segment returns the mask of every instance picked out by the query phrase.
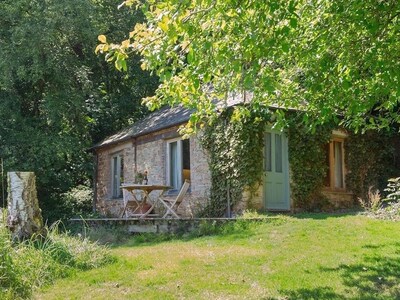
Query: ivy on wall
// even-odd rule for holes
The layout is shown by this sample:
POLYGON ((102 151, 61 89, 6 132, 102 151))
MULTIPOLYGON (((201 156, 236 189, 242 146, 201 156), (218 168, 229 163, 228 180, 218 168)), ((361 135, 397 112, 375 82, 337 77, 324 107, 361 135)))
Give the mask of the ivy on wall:
POLYGON ((211 182, 210 199, 209 203, 200 214, 203 217, 211 217, 222 216, 226 212, 228 196, 232 207, 241 200, 244 188, 248 187, 256 189, 257 185, 262 182, 264 169, 263 164, 263 148, 265 127, 270 117, 270 113, 268 109, 261 110, 254 114, 249 113, 238 106, 225 112, 210 125, 205 130, 201 140, 203 148, 207 150, 209 154, 209 162, 211 174, 211 182))
MULTIPOLYGON (((210 202, 199 215, 203 217, 219 217, 225 214, 229 197, 232 207, 241 200, 245 188, 249 188, 250 193, 254 193, 264 178, 264 135, 266 127, 274 114, 266 108, 255 113, 251 113, 236 106, 222 114, 206 127, 201 138, 202 147, 209 152, 211 179, 210 202)), ((286 115, 289 124, 286 130, 288 137, 291 195, 295 209, 300 209, 309 211, 322 210, 330 210, 332 206, 323 194, 324 185, 329 166, 325 145, 330 141, 332 130, 338 127, 333 124, 326 124, 311 129, 302 125, 302 114, 298 112, 291 112, 286 115)), ((346 175, 347 189, 352 191, 356 197, 366 197, 369 186, 374 186, 382 191, 388 178, 399 176, 400 172, 400 140, 397 135, 398 146, 393 133, 368 132, 364 134, 350 133, 345 142, 345 156, 347 169, 352 171, 346 175)))
POLYGON ((369 186, 383 191, 387 183, 387 179, 400 176, 400 156, 398 143, 399 139, 398 133, 384 132, 368 131, 363 134, 350 133, 348 138, 345 143, 345 153, 346 165, 349 171, 346 177, 346 187, 354 193, 355 198, 367 199, 369 186))
POLYGON ((324 180, 326 176, 328 168, 324 146, 329 142, 333 126, 328 124, 327 125, 315 127, 312 132, 308 127, 303 126, 298 120, 302 115, 298 113, 291 113, 288 132, 289 161, 291 176, 291 196, 293 200, 294 208, 298 209, 313 210, 323 210, 328 208, 329 203, 326 197, 321 193, 324 186, 324 180))

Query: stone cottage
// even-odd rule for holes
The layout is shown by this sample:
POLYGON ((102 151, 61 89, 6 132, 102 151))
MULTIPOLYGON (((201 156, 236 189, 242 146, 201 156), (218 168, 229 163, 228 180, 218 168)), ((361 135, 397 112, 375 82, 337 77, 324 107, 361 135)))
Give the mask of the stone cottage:
POLYGON ((178 192, 184 179, 189 179, 191 183, 190 190, 185 197, 196 201, 207 198, 210 184, 210 174, 208 169, 207 156, 202 149, 197 138, 182 139, 178 132, 179 127, 187 122, 190 116, 190 111, 181 107, 161 109, 151 114, 140 121, 108 138, 93 147, 96 157, 95 205, 98 212, 107 216, 114 217, 119 216, 122 209, 122 192, 120 187, 123 182, 135 182, 135 174, 147 172, 148 184, 156 184, 169 185, 173 189, 168 193, 173 196, 178 192))
MULTIPOLYGON (((205 204, 209 194, 211 182, 207 153, 202 149, 197 136, 193 136, 189 139, 182 139, 178 132, 178 128, 189 120, 190 111, 181 107, 170 108, 166 107, 154 112, 131 126, 107 138, 93 147, 96 159, 95 198, 95 205, 99 213, 111 217, 116 217, 120 216, 123 204, 121 186, 122 182, 134 182, 136 174, 147 171, 148 184, 159 184, 168 185, 173 188, 169 193, 173 195, 179 190, 184 180, 189 179, 191 183, 190 189, 186 196, 186 210, 182 213, 191 218, 196 208, 205 204)), ((261 186, 252 201, 253 207, 262 210, 289 211, 293 209, 290 186, 290 169, 288 155, 288 138, 281 132, 266 129, 264 154, 265 158, 265 171, 266 175, 261 186)), ((331 142, 326 145, 326 162, 328 166, 324 194, 338 207, 352 203, 352 195, 346 188, 345 177, 346 173, 344 144, 347 136, 345 132, 337 130, 332 132, 331 142)), ((246 209, 246 193, 243 200, 238 209, 246 209)))

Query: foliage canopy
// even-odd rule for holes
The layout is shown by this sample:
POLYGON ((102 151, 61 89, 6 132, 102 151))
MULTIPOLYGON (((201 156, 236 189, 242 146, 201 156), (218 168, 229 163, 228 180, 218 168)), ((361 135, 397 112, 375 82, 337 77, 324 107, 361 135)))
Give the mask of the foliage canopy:
POLYGON ((117 0, 74 0, 63 2, 52 0, 41 1, 21 0, 16 1, 6 0, 0 2, 0 137, 0 157, 4 158, 5 170, 33 171, 37 174, 39 198, 45 217, 59 218, 68 213, 60 194, 65 193, 76 185, 86 183, 92 174, 91 156, 86 150, 94 143, 143 116, 147 112, 141 105, 141 98, 153 94, 158 80, 140 69, 138 58, 133 55, 129 60, 130 67, 127 73, 123 74, 97 57, 93 52, 97 44, 96 36, 103 31, 115 39, 121 39, 132 24, 126 24, 126 19, 139 22, 143 21, 143 16, 140 12, 116 10, 117 0))
POLYGON ((154 108, 166 103, 173 105, 179 103, 198 109, 191 121, 195 123, 215 113, 213 99, 225 99, 229 93, 251 92, 252 96, 245 100, 250 110, 257 110, 261 104, 306 110, 303 121, 314 124, 335 121, 356 129, 380 129, 398 125, 400 121, 399 106, 400 88, 400 3, 396 0, 381 1, 371 0, 362 1, 352 0, 315 0, 311 1, 299 0, 282 1, 276 0, 259 1, 255 0, 240 1, 236 0, 168 0, 154 1, 128 0, 123 3, 141 9, 146 17, 146 22, 136 25, 127 39, 120 44, 109 43, 105 35, 99 36, 100 43, 95 51, 107 52, 107 60, 114 60, 117 69, 126 69, 126 58, 133 52, 142 55, 142 68, 156 73, 162 80, 155 97, 147 98, 147 104, 154 108))

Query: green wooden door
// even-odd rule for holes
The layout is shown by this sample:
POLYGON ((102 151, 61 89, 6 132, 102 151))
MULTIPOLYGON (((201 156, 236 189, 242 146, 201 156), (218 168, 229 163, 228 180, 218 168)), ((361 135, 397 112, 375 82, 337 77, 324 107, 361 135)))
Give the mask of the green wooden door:
POLYGON ((288 151, 288 143, 286 135, 280 132, 269 130, 266 131, 265 138, 265 169, 264 190, 265 206, 267 210, 290 210, 289 174, 288 151))

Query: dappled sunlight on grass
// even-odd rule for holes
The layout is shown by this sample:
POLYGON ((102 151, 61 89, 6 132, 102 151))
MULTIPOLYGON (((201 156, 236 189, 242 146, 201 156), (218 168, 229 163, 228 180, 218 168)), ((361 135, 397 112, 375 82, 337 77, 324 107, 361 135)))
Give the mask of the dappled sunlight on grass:
POLYGON ((399 237, 400 223, 372 220, 362 216, 351 216, 311 218, 278 217, 275 221, 240 224, 235 228, 222 229, 213 235, 198 235, 163 238, 151 242, 151 235, 134 237, 124 244, 112 249, 113 254, 120 258, 117 263, 98 269, 77 273, 76 277, 59 281, 56 285, 36 295, 38 299, 78 298, 83 294, 90 299, 131 299, 140 297, 150 299, 304 299, 392 299, 399 297, 400 285, 399 237))

